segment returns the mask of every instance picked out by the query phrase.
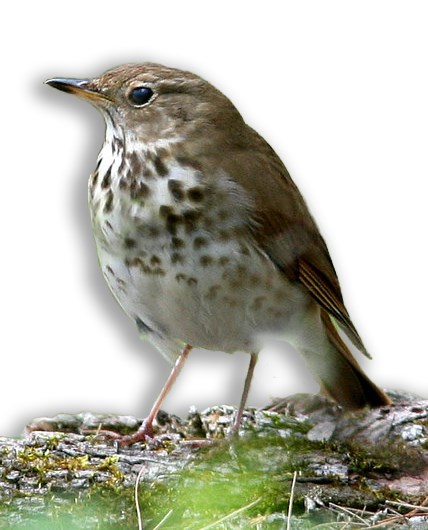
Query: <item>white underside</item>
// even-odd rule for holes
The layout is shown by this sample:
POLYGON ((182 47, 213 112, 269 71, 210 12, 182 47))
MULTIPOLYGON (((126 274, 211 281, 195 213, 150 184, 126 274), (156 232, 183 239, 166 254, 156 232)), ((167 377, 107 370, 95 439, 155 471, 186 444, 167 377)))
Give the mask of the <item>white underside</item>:
MULTIPOLYGON (((118 164, 115 159, 112 168, 112 184, 115 198, 113 210, 106 215, 100 207, 93 216, 94 232, 102 271, 115 297, 132 320, 139 318, 154 332, 147 335, 166 357, 173 359, 179 354, 184 343, 197 347, 228 352, 241 351, 260 351, 265 336, 280 336, 292 340, 306 314, 308 303, 307 296, 297 287, 289 283, 268 258, 254 247, 249 239, 237 241, 231 238, 221 242, 216 235, 216 229, 198 228, 191 238, 202 237, 209 242, 203 248, 194 250, 190 244, 181 252, 183 260, 179 263, 171 264, 170 234, 162 233, 156 238, 140 237, 131 254, 137 256, 142 252, 149 261, 151 255, 159 258, 164 275, 143 274, 139 268, 125 265, 125 258, 130 252, 125 253, 121 242, 124 237, 135 237, 135 225, 155 225, 158 219, 160 206, 170 206, 180 209, 167 189, 168 179, 182 180, 187 187, 198 185, 198 172, 176 166, 169 167, 169 177, 150 181, 151 193, 143 207, 131 202, 125 193, 122 200, 116 200, 123 192, 119 190, 115 173, 118 164), (210 264, 201 266, 200 257, 208 254, 213 258, 210 264), (225 256, 230 260, 226 264, 217 266, 225 256), (107 220, 111 228, 106 228, 107 220)), ((226 179, 217 179, 222 192, 221 209, 230 212, 225 226, 230 228, 240 223, 246 206, 244 196, 226 179)), ((103 152, 103 161, 100 168, 100 177, 111 164, 103 152)), ((102 203, 102 190, 97 187, 93 201, 102 203)), ((179 227, 176 236, 185 238, 184 227, 179 227)), ((211 212, 215 220, 216 210, 212 205, 211 212)))

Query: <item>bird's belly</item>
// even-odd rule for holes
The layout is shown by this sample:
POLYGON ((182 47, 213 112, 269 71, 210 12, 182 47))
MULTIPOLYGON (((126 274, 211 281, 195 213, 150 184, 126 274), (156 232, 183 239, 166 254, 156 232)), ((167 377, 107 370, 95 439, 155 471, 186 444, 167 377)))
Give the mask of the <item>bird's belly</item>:
POLYGON ((163 251, 145 259, 141 257, 128 261, 100 249, 100 260, 104 275, 113 293, 124 310, 134 320, 138 319, 161 336, 173 338, 200 348, 230 352, 260 350, 262 337, 266 335, 284 335, 290 322, 305 304, 305 299, 299 289, 287 282, 268 259, 254 250, 250 250, 246 253, 230 244, 217 246, 211 243, 209 250, 182 254, 171 262, 171 253, 163 251))
POLYGON ((143 329, 156 336, 202 348, 231 352, 239 350, 252 351, 259 349, 259 336, 267 334, 285 335, 291 319, 300 314, 299 308, 305 306, 306 298, 298 287, 290 283, 266 256, 254 246, 249 234, 245 194, 241 191, 238 195, 236 185, 228 179, 220 179, 203 190, 198 184, 197 174, 171 167, 169 175, 170 179, 147 181, 151 191, 142 188, 146 196, 137 201, 115 184, 112 195, 102 189, 102 185, 95 189, 90 200, 94 233, 103 274, 114 295, 124 310, 132 319, 143 323, 143 329), (177 184, 179 178, 181 185, 177 192, 170 183, 177 184))

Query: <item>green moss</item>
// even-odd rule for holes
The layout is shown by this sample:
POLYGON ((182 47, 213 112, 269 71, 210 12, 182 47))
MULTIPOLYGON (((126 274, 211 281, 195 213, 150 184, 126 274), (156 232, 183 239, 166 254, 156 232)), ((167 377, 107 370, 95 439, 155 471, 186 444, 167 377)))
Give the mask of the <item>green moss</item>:
MULTIPOLYGON (((248 436, 233 442, 228 441, 203 452, 197 460, 171 481, 153 484, 148 488, 141 487, 140 500, 142 509, 149 521, 159 520, 161 514, 167 514, 172 508, 173 512, 165 524, 165 528, 199 528, 260 498, 255 506, 246 510, 246 516, 266 515, 287 510, 294 471, 307 473, 308 463, 305 458, 309 443, 293 438, 282 439, 277 436, 264 437, 256 436, 248 436), (297 456, 295 450, 295 444, 304 445, 304 450, 297 456)), ((298 493, 295 497, 295 510, 303 509, 303 493, 298 493)))
POLYGON ((421 472, 425 464, 421 458, 417 448, 406 446, 402 441, 394 441, 394 443, 366 445, 351 443, 334 444, 334 449, 340 453, 346 454, 350 473, 357 473, 369 477, 371 473, 378 474, 398 476, 402 474, 412 475, 421 472))
MULTIPOLYGON (((398 443, 391 445, 361 446, 355 443, 313 442, 301 435, 310 429, 309 424, 280 419, 273 417, 276 429, 286 429, 292 433, 287 437, 278 436, 270 425, 262 432, 248 432, 241 438, 224 442, 203 450, 178 473, 170 473, 165 467, 165 475, 154 481, 144 481, 144 473, 141 478, 138 497, 145 528, 154 528, 166 514, 170 514, 162 525, 162 530, 183 529, 196 530, 244 507, 244 511, 223 528, 284 528, 283 515, 287 513, 294 471, 298 473, 294 494, 293 514, 297 519, 292 528, 313 528, 303 514, 305 497, 314 496, 326 502, 332 498, 345 506, 364 507, 375 510, 386 498, 394 499, 394 492, 372 487, 370 477, 376 475, 395 476, 405 471, 410 474, 419 468, 421 459, 416 457, 417 450, 398 443), (322 486, 311 484, 316 469, 328 462, 341 461, 348 466, 352 481, 342 478, 316 476, 322 486), (268 522, 277 517, 275 523, 268 522)), ((90 530, 137 529, 137 523, 133 487, 123 487, 124 481, 115 456, 102 459, 85 456, 62 456, 60 451, 54 453, 60 439, 50 441, 50 445, 26 447, 18 456, 17 464, 27 477, 36 477, 40 484, 48 484, 49 472, 65 470, 68 481, 86 471, 97 471, 107 473, 110 479, 101 483, 92 482, 84 492, 77 493, 71 489, 64 491, 51 491, 40 500, 44 503, 43 516, 29 516, 24 523, 11 524, 9 518, 7 528, 15 529, 74 530, 90 530)), ((333 521, 333 514, 327 514, 325 522, 333 521)), ((2 517, 8 510, 0 509, 0 527, 2 517)), ((14 515, 12 503, 9 514, 14 515)), ((172 442, 168 450, 176 448, 172 442)))
MULTIPOLYGON (((49 449, 27 446, 24 450, 18 453, 16 460, 13 467, 28 477, 36 477, 41 485, 43 485, 50 482, 49 473, 56 472, 63 470, 67 472, 67 476, 69 480, 76 476, 79 472, 86 471, 91 471, 95 473, 101 471, 108 473, 110 477, 102 484, 105 486, 117 486, 121 485, 123 479, 123 475, 118 466, 116 457, 109 457, 102 460, 92 459, 87 455, 77 456, 60 456, 49 449)), ((12 470, 8 469, 6 474, 12 470)))
POLYGON ((264 411, 263 415, 271 421, 272 425, 275 429, 290 430, 296 434, 305 434, 310 431, 313 426, 308 420, 302 421, 296 419, 296 418, 282 414, 279 414, 275 412, 264 411))

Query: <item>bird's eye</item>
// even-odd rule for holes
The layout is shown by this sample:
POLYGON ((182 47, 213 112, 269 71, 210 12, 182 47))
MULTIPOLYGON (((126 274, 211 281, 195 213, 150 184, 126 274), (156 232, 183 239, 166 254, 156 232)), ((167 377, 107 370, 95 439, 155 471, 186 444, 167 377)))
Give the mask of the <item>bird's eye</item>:
POLYGON ((133 106, 140 106, 145 104, 149 102, 153 95, 153 92, 151 88, 143 86, 133 89, 129 94, 129 100, 133 106))

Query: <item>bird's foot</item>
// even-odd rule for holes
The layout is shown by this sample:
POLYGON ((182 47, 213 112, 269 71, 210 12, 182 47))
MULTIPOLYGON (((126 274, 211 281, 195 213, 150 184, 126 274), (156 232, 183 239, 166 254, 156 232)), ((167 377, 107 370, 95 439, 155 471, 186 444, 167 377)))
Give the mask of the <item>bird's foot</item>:
MULTIPOLYGON (((121 447, 129 446, 135 443, 142 442, 151 446, 162 446, 163 442, 171 440, 171 435, 165 434, 155 435, 151 424, 145 420, 139 429, 133 433, 128 435, 123 435, 113 431, 108 430, 86 431, 101 437, 106 440, 114 441, 121 447)), ((196 449, 213 446, 217 444, 220 440, 216 440, 201 438, 193 438, 189 439, 181 439, 175 443, 190 449, 196 449)))
POLYGON ((124 435, 113 431, 100 429, 95 431, 85 431, 85 434, 89 433, 94 434, 97 436, 101 436, 105 439, 114 441, 118 443, 122 447, 131 445, 138 442, 153 442, 155 438, 153 430, 152 422, 148 422, 146 418, 138 430, 133 433, 128 435, 124 435))

